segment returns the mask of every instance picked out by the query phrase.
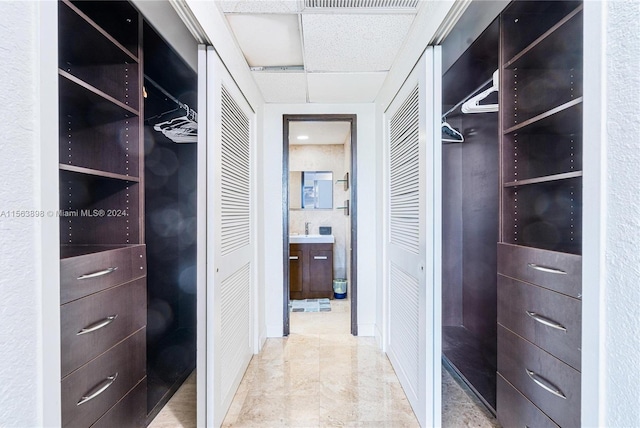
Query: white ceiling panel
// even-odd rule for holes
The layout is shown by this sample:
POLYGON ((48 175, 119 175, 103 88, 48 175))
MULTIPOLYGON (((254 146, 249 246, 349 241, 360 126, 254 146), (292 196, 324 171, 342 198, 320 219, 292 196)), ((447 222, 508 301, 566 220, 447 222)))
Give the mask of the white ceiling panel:
POLYGON ((223 0, 217 2, 221 10, 225 13, 290 13, 288 14, 299 12, 302 6, 298 0, 223 0))
POLYGON ((239 45, 250 67, 291 66, 303 66, 302 49, 300 36, 298 16, 293 14, 229 14, 227 19, 239 45))
POLYGON ((364 103, 373 102, 381 88, 387 73, 385 72, 378 72, 374 73, 307 73, 308 84, 309 102, 316 103, 364 103))
POLYGON ((305 70, 310 71, 385 71, 389 70, 407 35, 415 16, 414 14, 344 14, 340 15, 330 14, 302 14, 305 54, 305 70))
POLYGON ((255 72, 251 72, 262 93, 266 103, 306 103, 306 79, 304 73, 295 73, 291 72, 285 73, 255 72))
POLYGON ((350 122, 316 121, 293 121, 289 123, 289 143, 293 145, 326 144, 336 144, 340 145, 345 143, 350 135, 350 122), (297 137, 309 137, 301 140, 297 137))

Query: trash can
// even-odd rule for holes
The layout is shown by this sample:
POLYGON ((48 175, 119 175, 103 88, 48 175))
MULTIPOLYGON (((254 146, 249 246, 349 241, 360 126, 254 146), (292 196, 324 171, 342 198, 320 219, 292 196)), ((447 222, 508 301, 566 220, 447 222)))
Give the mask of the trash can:
POLYGON ((333 285, 334 297, 337 299, 342 299, 346 298, 347 294, 347 280, 345 279, 334 279, 333 281, 333 285))

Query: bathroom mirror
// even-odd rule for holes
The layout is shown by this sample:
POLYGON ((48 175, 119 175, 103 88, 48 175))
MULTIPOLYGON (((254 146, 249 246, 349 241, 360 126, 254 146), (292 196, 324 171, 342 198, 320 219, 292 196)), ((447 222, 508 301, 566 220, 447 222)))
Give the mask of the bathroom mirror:
POLYGON ((290 171, 289 176, 289 201, 290 209, 302 209, 306 210, 323 209, 333 209, 333 175, 331 171, 290 171))

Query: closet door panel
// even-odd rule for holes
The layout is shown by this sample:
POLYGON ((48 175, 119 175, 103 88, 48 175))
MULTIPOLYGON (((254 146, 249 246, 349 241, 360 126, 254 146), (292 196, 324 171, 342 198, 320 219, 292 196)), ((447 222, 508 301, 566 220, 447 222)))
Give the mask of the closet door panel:
MULTIPOLYGON (((580 372, 542 350, 504 327, 498 326, 498 372, 560 426, 569 427, 580 427, 580 372)), ((502 405, 499 401, 498 408, 502 405)))
POLYGON ((578 370, 581 368, 581 301, 537 286, 524 283, 498 274, 498 323, 544 349, 578 370))
POLYGON ((104 352, 133 332, 143 327, 146 323, 146 278, 141 279, 62 305, 61 310, 61 346, 65 351, 62 356, 62 376, 66 375, 83 364, 104 352))
POLYGON ((499 243, 498 248, 498 273, 514 278, 526 281, 576 298, 581 298, 581 283, 582 279, 581 272, 581 257, 577 255, 550 251, 535 248, 499 243))

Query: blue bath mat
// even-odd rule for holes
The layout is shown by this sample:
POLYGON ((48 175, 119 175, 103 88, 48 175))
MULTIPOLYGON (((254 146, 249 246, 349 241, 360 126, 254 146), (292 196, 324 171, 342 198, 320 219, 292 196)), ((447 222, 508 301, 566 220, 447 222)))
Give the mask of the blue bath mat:
POLYGON ((294 300, 290 300, 289 305, 290 312, 326 312, 331 311, 330 301, 327 297, 322 299, 314 299, 294 300))

